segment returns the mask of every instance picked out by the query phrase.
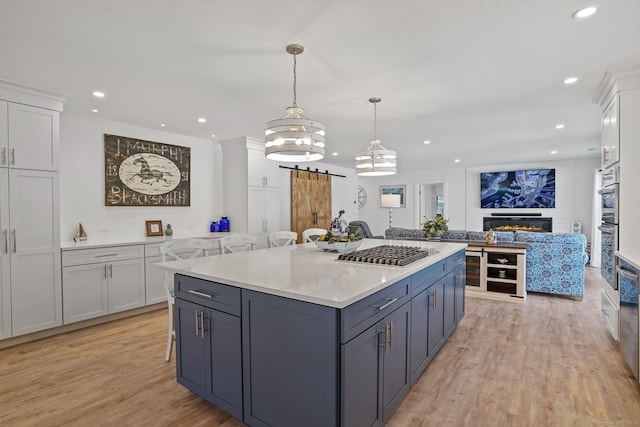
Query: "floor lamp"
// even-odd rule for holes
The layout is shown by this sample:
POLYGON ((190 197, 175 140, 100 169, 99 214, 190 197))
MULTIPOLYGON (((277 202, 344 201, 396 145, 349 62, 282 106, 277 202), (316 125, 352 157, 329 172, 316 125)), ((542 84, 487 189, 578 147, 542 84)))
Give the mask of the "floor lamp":
POLYGON ((381 207, 385 208, 389 208, 389 228, 392 228, 392 208, 397 208, 401 207, 401 194, 381 194, 381 207))

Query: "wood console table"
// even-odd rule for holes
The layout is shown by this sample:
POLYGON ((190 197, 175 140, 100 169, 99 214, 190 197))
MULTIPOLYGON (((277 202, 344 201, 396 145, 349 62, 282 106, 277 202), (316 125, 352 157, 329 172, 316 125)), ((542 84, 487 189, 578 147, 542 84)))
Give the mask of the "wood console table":
POLYGON ((466 296, 492 299, 506 301, 523 303, 526 297, 526 243, 501 242, 494 244, 486 244, 485 242, 469 241, 466 251, 466 296))

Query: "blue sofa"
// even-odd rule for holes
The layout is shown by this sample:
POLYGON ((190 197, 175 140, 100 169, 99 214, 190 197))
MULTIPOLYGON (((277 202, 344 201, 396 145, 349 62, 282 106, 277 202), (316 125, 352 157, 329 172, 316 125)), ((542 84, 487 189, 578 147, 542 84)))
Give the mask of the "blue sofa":
MULTIPOLYGON (((581 299, 584 294, 584 279, 585 265, 588 259, 586 252, 586 237, 579 233, 547 233, 519 231, 515 232, 496 232, 498 242, 517 242, 526 244, 526 291, 563 295, 581 299)), ((403 240, 426 239, 426 233, 421 229, 408 229, 395 227, 385 230, 385 238, 403 240)), ((487 232, 482 232, 462 230, 450 230, 442 237, 447 240, 484 241, 487 232)))

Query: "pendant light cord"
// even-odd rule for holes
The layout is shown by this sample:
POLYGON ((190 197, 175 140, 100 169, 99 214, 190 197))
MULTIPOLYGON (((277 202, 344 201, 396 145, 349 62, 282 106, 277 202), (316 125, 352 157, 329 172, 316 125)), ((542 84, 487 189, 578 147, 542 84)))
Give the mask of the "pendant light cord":
POLYGON ((293 57, 293 95, 294 93, 293 102, 293 107, 297 107, 297 99, 296 84, 297 80, 296 65, 297 65, 296 60, 296 56, 297 56, 294 52, 293 57))
POLYGON ((374 102, 374 141, 377 141, 377 102, 374 102))

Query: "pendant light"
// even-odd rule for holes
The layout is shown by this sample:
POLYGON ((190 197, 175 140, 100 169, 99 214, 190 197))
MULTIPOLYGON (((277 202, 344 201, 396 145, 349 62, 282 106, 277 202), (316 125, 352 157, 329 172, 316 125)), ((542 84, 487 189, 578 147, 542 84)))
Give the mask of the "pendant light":
POLYGON ((286 51, 293 56, 293 106, 286 108, 286 113, 283 118, 267 122, 265 130, 265 155, 268 159, 285 162, 300 162, 321 160, 324 156, 325 136, 325 129, 323 123, 307 118, 303 113, 303 109, 297 106, 296 91, 296 55, 301 54, 304 50, 303 46, 296 44, 286 46, 286 51))
POLYGON ((381 98, 370 98, 369 102, 374 104, 374 140, 371 141, 367 151, 356 153, 356 173, 360 176, 378 176, 391 175, 397 172, 396 152, 392 150, 388 150, 381 145, 381 141, 377 139, 377 105, 381 100, 381 98))

